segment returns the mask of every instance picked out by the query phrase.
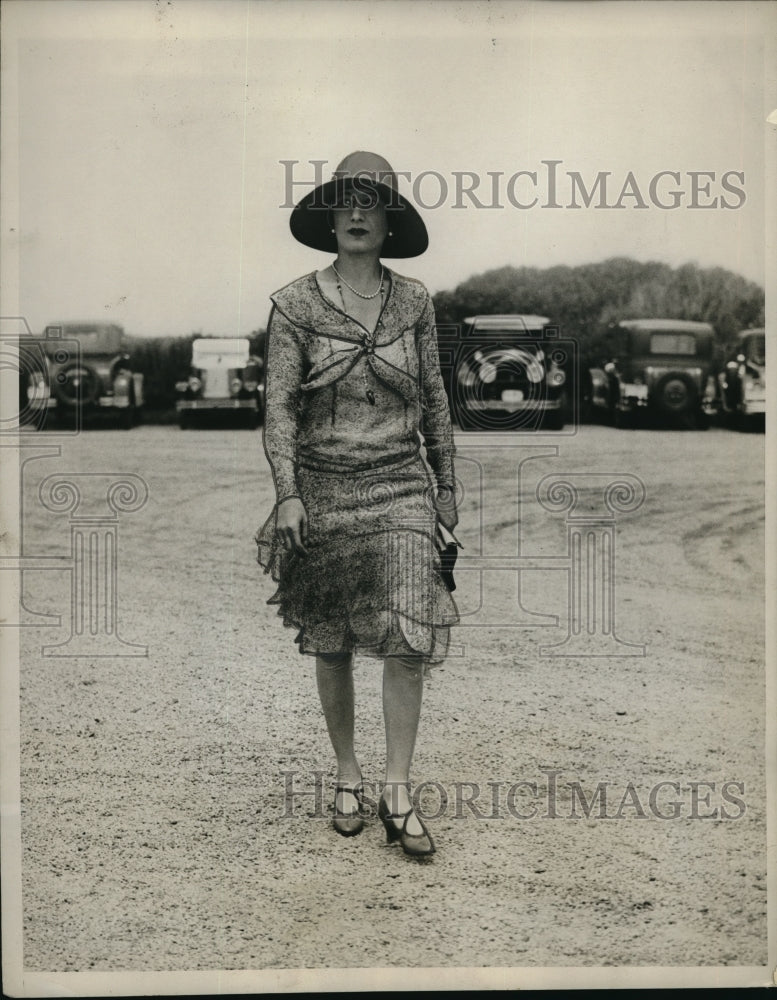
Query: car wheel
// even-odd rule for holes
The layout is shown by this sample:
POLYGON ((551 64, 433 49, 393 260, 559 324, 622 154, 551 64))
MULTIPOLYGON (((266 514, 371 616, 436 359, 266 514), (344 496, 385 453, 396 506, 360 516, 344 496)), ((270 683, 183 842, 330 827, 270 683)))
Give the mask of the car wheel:
POLYGON ((76 363, 64 367, 58 372, 52 381, 53 390, 61 404, 73 409, 90 404, 96 399, 100 389, 100 381, 96 372, 91 368, 81 363, 76 363))
POLYGON ((191 426, 190 422, 189 415, 183 411, 180 410, 178 420, 179 428, 182 430, 188 430, 191 426))
POLYGON ((129 430, 134 426, 135 420, 135 409, 134 405, 130 405, 119 412, 119 427, 124 430, 129 430))
POLYGON ((676 418, 689 415, 695 410, 697 395, 691 383, 680 375, 670 375, 663 379, 656 388, 655 397, 656 403, 665 416, 676 418))
POLYGON ((565 425, 564 412, 560 407, 560 409, 553 411, 547 413, 543 422, 545 429, 553 431, 562 431, 565 425))

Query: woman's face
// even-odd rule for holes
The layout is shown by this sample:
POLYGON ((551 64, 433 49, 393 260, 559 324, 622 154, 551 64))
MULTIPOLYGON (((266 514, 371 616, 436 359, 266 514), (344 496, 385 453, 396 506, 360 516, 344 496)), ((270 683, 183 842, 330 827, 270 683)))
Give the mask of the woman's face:
POLYGON ((352 191, 345 194, 339 203, 332 210, 336 240, 340 251, 355 254, 365 253, 379 255, 388 232, 388 222, 385 206, 375 193, 352 191))

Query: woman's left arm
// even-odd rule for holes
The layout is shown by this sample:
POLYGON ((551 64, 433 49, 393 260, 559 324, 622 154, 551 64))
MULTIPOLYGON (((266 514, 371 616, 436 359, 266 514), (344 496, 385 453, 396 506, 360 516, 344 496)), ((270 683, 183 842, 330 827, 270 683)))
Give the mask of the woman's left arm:
POLYGON ((427 297, 426 305, 417 326, 419 353, 422 418, 421 428, 426 446, 427 458, 437 481, 437 511, 441 521, 450 531, 454 528, 458 520, 456 508, 454 466, 453 459, 454 447, 449 405, 442 378, 439 360, 434 309, 431 297, 427 297))

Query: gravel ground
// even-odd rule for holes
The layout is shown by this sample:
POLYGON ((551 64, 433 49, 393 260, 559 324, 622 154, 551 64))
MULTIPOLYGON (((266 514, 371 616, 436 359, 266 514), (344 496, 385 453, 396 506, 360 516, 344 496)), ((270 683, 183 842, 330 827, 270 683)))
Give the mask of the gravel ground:
MULTIPOLYGON (((43 658, 39 649, 69 634, 70 572, 28 572, 24 578, 27 607, 64 615, 62 629, 22 629, 21 716, 24 931, 24 968, 45 971, 568 966, 753 966, 767 963, 764 783, 764 435, 709 432, 623 431, 588 425, 577 435, 458 435, 460 475, 466 488, 459 527, 465 555, 558 557, 558 567, 525 571, 488 574, 481 611, 478 574, 461 571, 457 596, 465 625, 453 634, 461 650, 428 675, 414 774, 439 852, 422 864, 387 846, 374 815, 359 838, 338 838, 328 818, 333 763, 317 699, 312 660, 300 656, 267 600, 273 588, 254 562, 253 534, 272 507, 272 484, 258 432, 151 427, 91 432, 64 442, 62 457, 31 460, 25 468, 25 555, 69 555, 68 516, 43 510, 37 486, 52 471, 140 473, 150 486, 148 503, 118 522, 119 632, 125 641, 148 646, 148 657, 43 658), (646 644, 646 656, 548 657, 539 652, 568 634, 565 517, 540 508, 534 494, 543 475, 581 472, 638 475, 647 492, 640 510, 617 515, 616 630, 622 641, 646 644), (589 796, 606 782, 606 808, 583 815, 574 782, 589 796), (478 817, 462 800, 477 794, 478 817)), ((365 779, 382 777, 383 745, 379 662, 357 662, 358 740, 365 779)))

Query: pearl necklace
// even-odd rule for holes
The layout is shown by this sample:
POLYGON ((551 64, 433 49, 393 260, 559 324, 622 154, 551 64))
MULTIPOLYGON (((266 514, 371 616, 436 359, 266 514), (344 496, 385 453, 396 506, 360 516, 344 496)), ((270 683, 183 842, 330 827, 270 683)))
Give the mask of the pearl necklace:
POLYGON ((383 292, 384 286, 384 269, 381 264, 381 270, 379 286, 375 292, 371 294, 365 294, 360 292, 351 285, 339 272, 333 262, 331 266, 338 280, 338 288, 342 294, 340 282, 344 283, 355 295, 362 299, 367 300, 373 299, 383 292))
MULTIPOLYGON (((345 301, 341 284, 338 282, 336 286, 341 300, 343 312, 347 317, 353 318, 349 312, 345 301)), ((381 297, 381 305, 383 302, 383 284, 381 284, 377 294, 379 293, 381 297)), ((377 297, 375 295, 368 297, 371 298, 377 297)))

